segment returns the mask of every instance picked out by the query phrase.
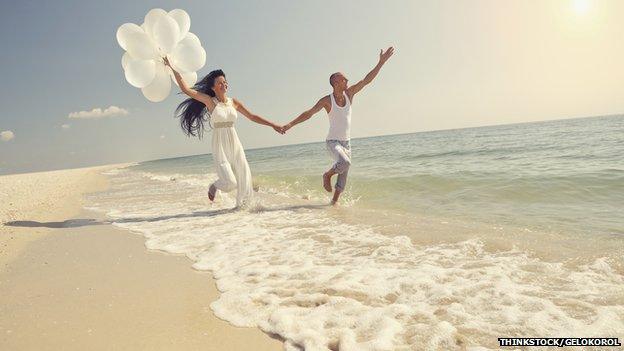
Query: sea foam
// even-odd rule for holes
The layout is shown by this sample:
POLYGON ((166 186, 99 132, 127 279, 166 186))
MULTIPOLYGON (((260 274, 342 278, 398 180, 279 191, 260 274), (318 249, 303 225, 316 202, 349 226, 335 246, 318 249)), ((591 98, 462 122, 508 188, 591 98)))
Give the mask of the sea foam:
POLYGON ((624 278, 612 268, 608 258, 600 258, 587 265, 569 266, 559 262, 546 262, 517 249, 489 253, 478 238, 455 243, 416 245, 406 236, 386 236, 365 225, 348 224, 328 215, 328 209, 311 206, 280 206, 268 202, 252 211, 233 211, 234 199, 225 193, 212 208, 206 203, 205 190, 214 176, 186 176, 181 174, 161 176, 126 169, 111 174, 112 184, 110 190, 91 196, 89 206, 107 213, 116 225, 144 235, 147 248, 185 255, 194 262, 193 268, 212 272, 221 295, 211 306, 217 316, 237 326, 256 327, 284 338, 286 350, 482 350, 498 348, 497 337, 624 337, 624 278))

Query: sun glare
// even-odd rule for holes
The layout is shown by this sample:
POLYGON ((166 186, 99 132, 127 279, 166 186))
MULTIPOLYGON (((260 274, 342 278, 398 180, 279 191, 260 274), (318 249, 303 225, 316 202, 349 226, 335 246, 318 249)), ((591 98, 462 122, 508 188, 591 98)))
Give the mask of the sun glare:
POLYGON ((572 0, 573 2, 573 6, 575 13, 580 15, 585 14, 589 11, 590 7, 590 0, 572 0))

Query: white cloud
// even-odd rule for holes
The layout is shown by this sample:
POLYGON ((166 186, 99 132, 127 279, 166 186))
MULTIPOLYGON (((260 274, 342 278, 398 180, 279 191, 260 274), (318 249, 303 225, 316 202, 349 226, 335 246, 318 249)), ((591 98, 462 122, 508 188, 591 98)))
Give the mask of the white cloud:
POLYGON ((14 139, 15 136, 13 132, 9 130, 5 131, 0 132, 0 139, 3 141, 7 142, 13 139, 14 139))
POLYGON ((60 127, 63 129, 65 129, 65 130, 70 128, 71 127, 70 124, 64 124, 60 127))
POLYGON ((73 119, 98 119, 106 117, 110 117, 127 115, 130 113, 126 109, 115 106, 111 106, 103 110, 100 108, 95 108, 90 111, 83 111, 73 112, 69 113, 68 118, 73 119))

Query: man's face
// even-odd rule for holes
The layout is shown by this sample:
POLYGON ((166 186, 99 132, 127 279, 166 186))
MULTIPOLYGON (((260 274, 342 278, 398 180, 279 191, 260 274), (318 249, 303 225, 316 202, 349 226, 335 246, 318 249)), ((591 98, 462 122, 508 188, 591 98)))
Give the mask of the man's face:
POLYGON ((334 87, 342 89, 347 89, 348 85, 348 80, 344 75, 343 73, 337 73, 334 77, 334 87))

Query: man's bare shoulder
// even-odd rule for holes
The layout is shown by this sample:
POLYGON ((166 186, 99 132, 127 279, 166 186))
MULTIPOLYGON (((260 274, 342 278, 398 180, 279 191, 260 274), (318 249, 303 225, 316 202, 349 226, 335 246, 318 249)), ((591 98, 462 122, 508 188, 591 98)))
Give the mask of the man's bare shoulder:
POLYGON ((329 94, 324 96, 320 99, 319 100, 317 104, 320 104, 328 113, 331 108, 331 103, 330 96, 329 94))

